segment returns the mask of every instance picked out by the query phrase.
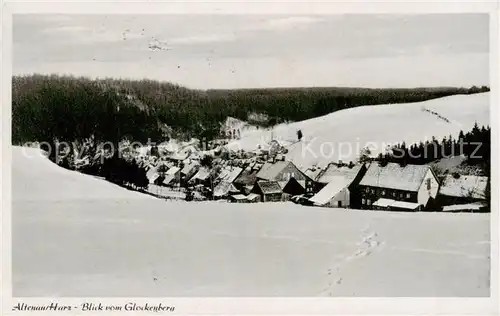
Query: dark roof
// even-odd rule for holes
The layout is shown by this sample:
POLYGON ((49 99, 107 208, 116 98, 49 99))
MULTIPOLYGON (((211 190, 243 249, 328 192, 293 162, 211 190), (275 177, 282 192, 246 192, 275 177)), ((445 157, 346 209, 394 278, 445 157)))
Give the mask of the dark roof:
POLYGON ((249 185, 249 184, 253 185, 257 180, 257 175, 259 171, 259 169, 253 169, 249 167, 248 167, 240 173, 240 174, 234 181, 235 183, 249 185))
POLYGON ((278 182, 276 181, 257 181, 257 184, 260 188, 263 194, 264 193, 265 194, 282 193, 282 189, 278 182))
POLYGON ((366 173, 362 179, 359 185, 402 190, 416 192, 421 185, 429 168, 427 165, 410 165, 402 166, 396 163, 388 163, 385 167, 376 162, 370 164, 366 173))

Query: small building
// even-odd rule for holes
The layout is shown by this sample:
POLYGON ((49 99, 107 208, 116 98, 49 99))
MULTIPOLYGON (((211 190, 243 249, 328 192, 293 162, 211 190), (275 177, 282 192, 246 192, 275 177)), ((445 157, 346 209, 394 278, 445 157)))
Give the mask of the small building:
POLYGON ((162 184, 166 186, 174 186, 180 184, 181 174, 181 169, 178 167, 173 167, 169 168, 168 170, 165 174, 162 184))
POLYGON ((290 161, 275 161, 274 163, 266 162, 259 171, 256 176, 259 180, 276 181, 287 181, 291 178, 294 178, 299 181, 304 181, 311 180, 290 161))
POLYGON ((236 180, 243 170, 242 168, 234 166, 224 166, 216 178, 216 182, 220 182, 223 181, 227 182, 232 183, 236 180))
POLYGON ((259 180, 255 184, 251 192, 260 195, 260 201, 265 202, 277 202, 282 200, 282 189, 277 181, 272 181, 259 180))
POLYGON ((247 202, 251 203, 255 203, 260 201, 261 198, 259 194, 253 193, 251 193, 246 196, 247 202))
POLYGON ((439 205, 446 206, 446 205, 467 204, 486 200, 486 190, 488 178, 484 176, 464 175, 447 175, 444 179, 439 191, 437 199, 439 205))
POLYGON ((209 169, 205 167, 200 167, 198 171, 195 174, 188 182, 191 185, 210 185, 211 177, 211 173, 209 169))
POLYGON ((231 182, 225 181, 221 181, 214 189, 213 195, 214 199, 220 199, 229 197, 230 195, 239 194, 240 192, 231 182))
POLYGON ((181 182, 185 184, 195 175, 198 170, 199 170, 200 166, 199 162, 195 161, 191 161, 190 163, 184 165, 182 169, 181 170, 181 182))
POLYGON ((334 207, 360 207, 355 203, 360 199, 355 198, 359 195, 358 189, 358 185, 367 170, 366 166, 363 164, 350 167, 343 165, 339 165, 332 163, 327 166, 327 168, 318 174, 316 178, 317 187, 321 188, 310 200, 315 206, 334 207))
POLYGON ((235 203, 248 203, 247 196, 246 196, 242 194, 235 194, 237 195, 232 195, 229 197, 229 201, 235 203))
MULTIPOLYGON (((419 210, 426 208, 429 201, 436 199, 439 188, 439 184, 436 176, 428 165, 402 165, 395 163, 389 163, 383 166, 378 162, 373 162, 369 166, 358 187, 358 194, 357 199, 361 199, 360 207, 369 209, 385 207, 376 202, 380 199, 385 199, 397 201, 413 203, 417 205, 419 210)), ((397 208, 401 208, 408 207, 413 210, 414 204, 400 204, 396 204, 397 208)), ((395 208, 394 204, 388 204, 388 208, 395 208)), ((384 200, 381 201, 391 203, 384 200)))

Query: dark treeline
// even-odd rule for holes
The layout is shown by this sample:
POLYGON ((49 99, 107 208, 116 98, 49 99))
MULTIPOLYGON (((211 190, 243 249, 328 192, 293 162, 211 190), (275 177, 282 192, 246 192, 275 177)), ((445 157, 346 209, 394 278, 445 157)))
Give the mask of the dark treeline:
POLYGON ((164 123, 180 135, 212 138, 217 135, 219 125, 228 115, 246 120, 249 113, 262 113, 267 115, 267 121, 255 122, 264 126, 284 121, 297 121, 326 114, 340 109, 370 104, 413 102, 455 94, 464 94, 488 91, 487 87, 476 88, 385 89, 328 88, 266 89, 218 90, 201 91, 188 89, 174 84, 147 80, 138 81, 109 79, 95 80, 85 78, 33 75, 35 76, 13 77, 13 142, 17 143, 33 140, 49 140, 55 137, 65 140, 94 135, 97 140, 104 139, 111 141, 125 137, 140 141, 150 138, 157 139, 161 136, 160 129, 164 123))
POLYGON ((319 116, 346 108, 371 104, 379 104, 421 101, 456 94, 468 94, 489 91, 489 87, 454 88, 380 89, 348 88, 313 88, 212 90, 204 91, 185 88, 171 83, 148 80, 126 80, 108 79, 92 80, 80 77, 33 75, 13 77, 12 104, 12 142, 18 144, 28 141, 51 141, 55 139, 66 141, 85 139, 93 135, 96 141, 118 141, 124 138, 137 141, 145 141, 149 138, 154 141, 165 140, 165 132, 180 138, 196 137, 210 140, 218 135, 220 123, 229 115, 246 121, 251 113, 264 114, 265 119, 252 122, 262 126, 267 126, 286 121, 297 121, 319 116))
POLYGON ((491 128, 483 126, 480 128, 476 122, 471 131, 465 133, 461 130, 457 140, 451 136, 438 140, 433 137, 431 141, 422 142, 408 146, 403 142, 392 147, 391 151, 384 155, 380 154, 376 160, 382 163, 393 162, 403 164, 415 164, 420 165, 429 163, 438 159, 455 156, 462 155, 466 156, 466 164, 480 167, 484 170, 490 164, 491 144, 491 128))

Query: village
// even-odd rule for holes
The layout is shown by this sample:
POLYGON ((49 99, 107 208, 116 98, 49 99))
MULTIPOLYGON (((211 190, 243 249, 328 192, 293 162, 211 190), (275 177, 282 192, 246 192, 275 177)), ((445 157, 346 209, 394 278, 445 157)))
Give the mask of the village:
POLYGON ((242 151, 232 151, 221 145, 232 139, 237 139, 241 132, 240 127, 222 129, 217 148, 201 151, 199 141, 193 140, 174 150, 153 146, 139 158, 146 167, 149 184, 146 192, 159 198, 192 201, 216 200, 237 203, 278 202, 291 202, 309 206, 358 209, 405 211, 477 212, 485 209, 487 177, 478 175, 436 174, 431 165, 401 165, 397 163, 380 164, 376 161, 370 160, 360 163, 336 161, 329 163, 325 168, 313 167, 303 170, 285 158, 287 151, 285 142, 274 139, 264 146, 259 146, 254 152, 242 151))

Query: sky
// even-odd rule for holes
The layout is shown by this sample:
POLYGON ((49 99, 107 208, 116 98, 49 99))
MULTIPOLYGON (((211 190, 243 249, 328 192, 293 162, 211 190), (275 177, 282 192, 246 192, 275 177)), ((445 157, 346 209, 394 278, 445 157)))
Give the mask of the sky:
POLYGON ((300 16, 260 15, 55 15, 32 14, 13 16, 13 71, 15 75, 36 73, 81 75, 85 76, 141 79, 145 78, 171 82, 198 89, 319 86, 380 87, 417 87, 489 85, 489 18, 487 14, 364 15, 359 14, 300 16))

